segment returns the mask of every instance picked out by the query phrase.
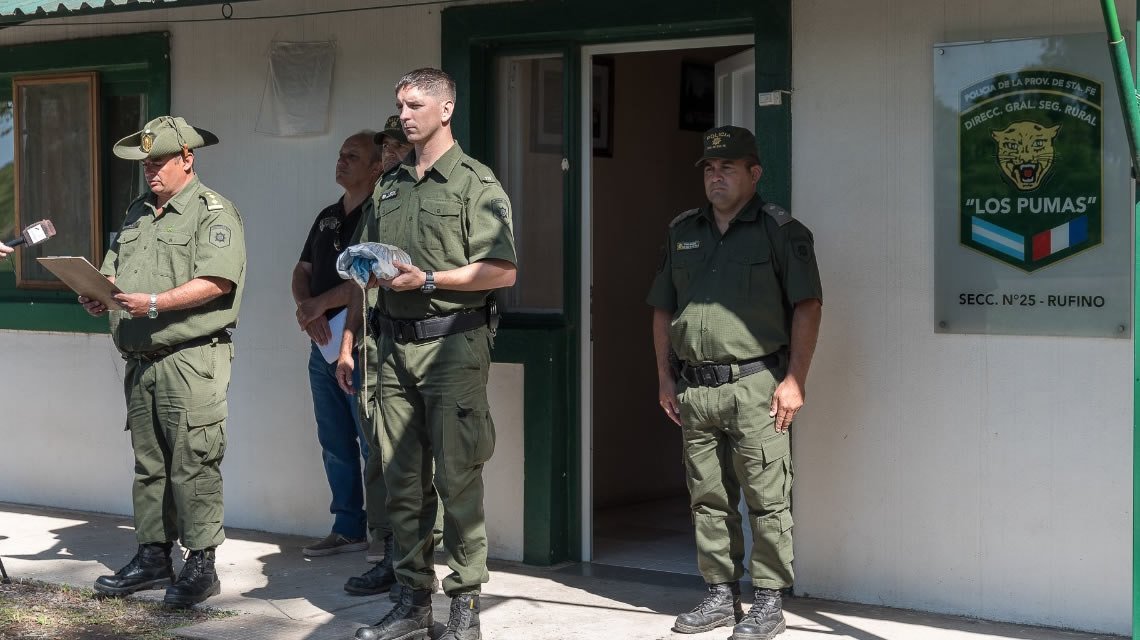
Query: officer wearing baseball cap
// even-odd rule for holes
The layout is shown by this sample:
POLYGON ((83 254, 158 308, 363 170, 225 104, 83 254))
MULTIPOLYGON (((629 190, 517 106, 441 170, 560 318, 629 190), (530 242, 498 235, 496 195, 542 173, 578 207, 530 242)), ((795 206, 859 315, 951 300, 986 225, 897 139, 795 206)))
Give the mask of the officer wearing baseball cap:
POLYGON ((234 352, 228 329, 235 328, 245 281, 245 250, 242 220, 235 205, 198 181, 194 150, 217 143, 217 136, 178 117, 162 116, 114 144, 113 153, 120 158, 141 161, 150 192, 131 202, 122 226, 103 261, 101 272, 125 292, 115 296, 116 305, 109 309, 100 302, 80 296, 80 301, 92 316, 109 315, 113 341, 126 361, 124 384, 134 458, 133 507, 138 551, 132 560, 116 573, 96 579, 95 590, 106 595, 125 595, 139 590, 166 586, 165 603, 192 606, 221 591, 215 568, 215 549, 224 539, 221 464, 226 447, 227 395, 234 352), (174 578, 171 553, 176 538, 189 553, 179 576, 174 578))
POLYGON ((678 215, 669 225, 667 242, 647 300, 653 309, 653 334, 659 382, 659 402, 669 418, 681 427, 700 571, 708 586, 708 595, 697 607, 675 619, 675 632, 696 633, 734 624, 732 640, 769 640, 785 630, 780 591, 793 585, 790 498, 793 473, 788 431, 804 400, 804 384, 815 346, 821 314, 822 292, 811 232, 780 206, 764 202, 755 191, 762 173, 752 132, 736 126, 712 128, 703 137, 703 152, 695 165, 702 168, 707 204, 678 215), (741 606, 739 582, 744 570, 742 520, 736 505, 743 488, 754 543, 748 567, 755 592, 753 604, 746 616, 741 606))

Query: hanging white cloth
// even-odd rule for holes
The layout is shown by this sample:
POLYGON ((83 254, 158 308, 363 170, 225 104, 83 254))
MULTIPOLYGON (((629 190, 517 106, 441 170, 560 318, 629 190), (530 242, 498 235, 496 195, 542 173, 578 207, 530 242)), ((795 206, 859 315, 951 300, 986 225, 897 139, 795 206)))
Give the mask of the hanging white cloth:
POLYGON ((336 42, 296 42, 276 41, 271 43, 267 77, 260 111, 255 131, 276 136, 296 136, 325 133, 328 129, 331 88, 336 49, 336 42))

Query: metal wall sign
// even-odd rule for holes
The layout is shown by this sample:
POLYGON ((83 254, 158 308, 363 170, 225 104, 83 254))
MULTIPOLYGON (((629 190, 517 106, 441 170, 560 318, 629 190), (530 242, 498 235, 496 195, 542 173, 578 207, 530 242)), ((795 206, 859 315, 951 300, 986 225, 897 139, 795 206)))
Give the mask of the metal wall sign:
POLYGON ((1082 35, 935 46, 934 55, 935 85, 935 323, 937 332, 1126 337, 1131 336, 1131 235, 1129 160, 1104 35, 1082 35))

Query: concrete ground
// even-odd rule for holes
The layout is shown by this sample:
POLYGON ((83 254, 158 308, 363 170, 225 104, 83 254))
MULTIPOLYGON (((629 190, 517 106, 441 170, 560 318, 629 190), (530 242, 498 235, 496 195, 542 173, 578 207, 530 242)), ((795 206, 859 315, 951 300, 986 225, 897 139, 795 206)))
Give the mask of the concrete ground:
MULTIPOLYGON (((726 628, 695 635, 674 634, 670 629, 676 615, 693 607, 703 595, 699 577, 577 563, 544 569, 506 562, 492 562, 490 581, 481 600, 483 635, 487 640, 726 640, 731 632, 726 628)), ((206 602, 210 607, 240 611, 244 615, 200 624, 177 631, 180 637, 225 640, 344 640, 352 637, 355 627, 375 622, 391 607, 386 595, 354 598, 342 590, 344 579, 367 570, 363 552, 312 559, 305 558, 300 550, 310 539, 228 528, 228 541, 218 549, 218 568, 223 585, 222 593, 206 602)), ((0 503, 0 556, 10 576, 89 587, 97 576, 112 572, 128 561, 137 547, 129 517, 0 503)), ((785 601, 788 629, 779 640, 988 640, 993 639, 1092 640, 1118 637, 1021 626, 887 608, 794 597, 785 601)), ((437 637, 448 617, 448 598, 438 594, 434 599, 437 637)), ((161 600, 162 591, 147 591, 131 596, 161 600)), ((448 568, 440 566, 437 573, 444 576, 448 568)))

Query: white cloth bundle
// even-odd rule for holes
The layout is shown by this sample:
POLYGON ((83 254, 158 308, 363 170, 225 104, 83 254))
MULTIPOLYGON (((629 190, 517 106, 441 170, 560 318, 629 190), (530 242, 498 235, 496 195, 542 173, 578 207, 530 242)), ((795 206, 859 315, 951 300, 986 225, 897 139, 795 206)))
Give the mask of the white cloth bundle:
POLYGON ((396 261, 411 265, 411 260, 407 253, 398 247, 380 243, 368 242, 347 247, 337 258, 336 268, 341 278, 354 280, 362 288, 366 287, 371 275, 382 280, 389 280, 401 273, 392 263, 396 261))

